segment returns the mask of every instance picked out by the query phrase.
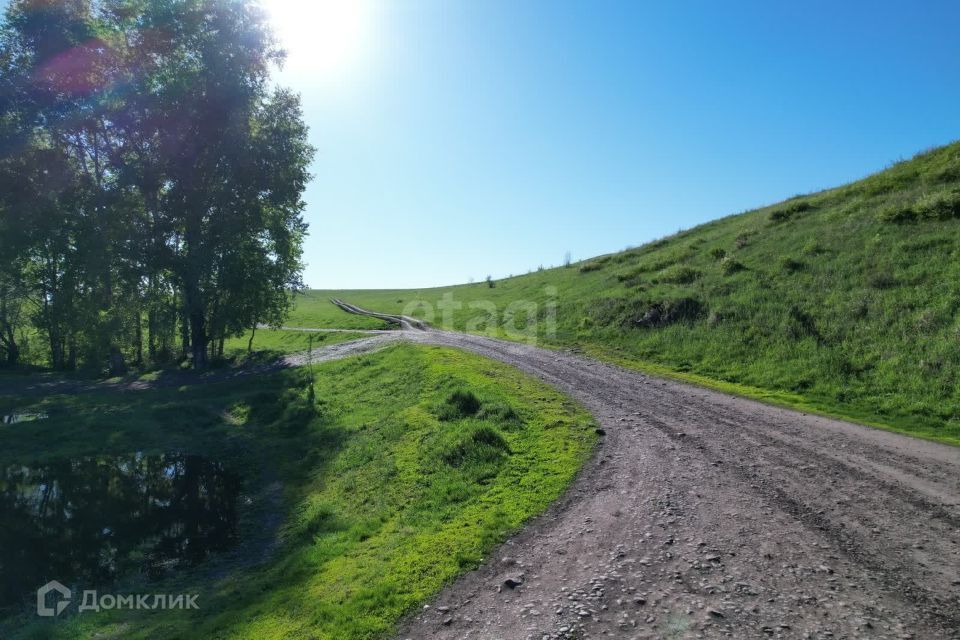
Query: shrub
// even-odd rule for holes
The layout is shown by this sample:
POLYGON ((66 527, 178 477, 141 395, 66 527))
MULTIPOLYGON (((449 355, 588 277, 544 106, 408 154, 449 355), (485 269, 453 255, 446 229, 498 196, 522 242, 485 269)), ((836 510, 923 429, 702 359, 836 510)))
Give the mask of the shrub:
POLYGON ((701 271, 685 266, 680 266, 675 268, 665 271, 660 274, 660 279, 662 282, 678 284, 689 284, 699 279, 702 275, 701 271))
POLYGON ((871 287, 877 289, 886 289, 895 286, 897 282, 892 273, 887 270, 881 270, 870 273, 867 277, 867 284, 871 287))
POLYGON ((720 247, 715 247, 710 250, 710 255, 715 259, 713 260, 719 261, 726 257, 727 253, 726 250, 720 247))
POLYGON ((680 298, 680 299, 655 303, 649 306, 639 318, 633 318, 633 325, 648 328, 655 328, 665 326, 683 321, 693 321, 705 315, 707 307, 700 301, 693 298, 680 298))
POLYGON ((788 312, 788 319, 786 329, 787 334, 791 339, 798 340, 804 337, 812 337, 820 339, 820 335, 813 316, 796 306, 791 306, 788 312))
POLYGON ((600 270, 603 268, 603 264, 597 261, 593 261, 579 265, 579 273, 587 273, 600 270))
POLYGON ((889 205, 879 210, 878 217, 881 222, 901 224, 908 223, 916 221, 917 216, 916 212, 911 205, 897 204, 899 205, 889 205))
POLYGON ((454 467, 459 467, 469 462, 476 463, 487 463, 496 462, 511 452, 507 443, 501 435, 489 427, 479 427, 471 435, 450 448, 442 454, 443 460, 448 464, 454 467))
POLYGON ((805 267, 804 263, 796 259, 789 257, 783 257, 780 262, 782 270, 788 273, 795 273, 803 270, 805 267))
POLYGON ((772 211, 769 216, 770 220, 775 223, 784 222, 794 217, 796 215, 808 211, 813 208, 811 204, 804 200, 800 200, 785 205, 772 211))
POLYGON ((477 418, 492 421, 501 424, 515 424, 521 421, 520 417, 513 408, 506 404, 502 403, 495 403, 491 404, 484 404, 477 414, 477 418))
POLYGON ((453 392, 444 402, 437 407, 434 412, 437 417, 442 420, 454 420, 476 415, 480 409, 481 405, 480 401, 474 393, 468 390, 458 389, 453 392))
POLYGON ((915 214, 919 218, 933 220, 945 220, 960 217, 960 190, 955 189, 950 191, 943 191, 926 196, 920 199, 914 207, 915 214))
POLYGON ((736 249, 742 249, 748 245, 750 238, 757 232, 745 232, 740 234, 735 238, 734 242, 736 249))
POLYGON ((726 256, 721 262, 721 269, 725 275, 731 275, 747 269, 743 264, 736 260, 731 256, 726 256))

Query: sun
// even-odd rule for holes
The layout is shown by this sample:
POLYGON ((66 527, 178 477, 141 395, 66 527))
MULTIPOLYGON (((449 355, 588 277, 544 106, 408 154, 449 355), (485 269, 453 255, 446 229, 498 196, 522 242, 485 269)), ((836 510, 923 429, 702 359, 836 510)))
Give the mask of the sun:
POLYGON ((317 79, 342 77, 352 72, 372 45, 372 8, 370 0, 261 0, 261 4, 267 13, 275 33, 287 54, 286 67, 297 73, 308 73, 317 79))

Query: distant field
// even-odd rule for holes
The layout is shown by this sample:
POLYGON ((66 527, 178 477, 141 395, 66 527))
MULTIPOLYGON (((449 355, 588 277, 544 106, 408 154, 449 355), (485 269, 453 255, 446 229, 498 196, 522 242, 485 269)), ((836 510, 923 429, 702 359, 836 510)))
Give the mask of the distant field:
POLYGON ((441 304, 450 295, 449 328, 483 332, 521 340, 535 337, 541 344, 581 348, 603 358, 802 408, 844 416, 935 439, 960 442, 960 142, 923 154, 859 182, 721 219, 635 249, 497 281, 493 289, 482 283, 418 290, 350 291, 312 291, 300 299, 289 324, 322 327, 371 327, 377 322, 344 314, 325 301, 333 295, 380 312, 411 312, 444 326, 441 304), (523 303, 535 303, 535 325, 526 324, 532 309, 523 303), (550 326, 551 305, 555 305, 555 333, 550 326))
MULTIPOLYGON (((10 476, 0 483, 14 507, 15 483, 43 481, 22 472, 71 474, 80 467, 96 472, 116 456, 174 453, 203 455, 243 477, 239 522, 240 550, 215 557, 198 567, 153 582, 136 573, 113 587, 117 593, 199 593, 199 611, 105 611, 63 616, 54 623, 36 617, 34 601, 25 598, 21 614, 0 608, 0 636, 20 638, 316 638, 383 638, 403 613, 417 607, 457 574, 478 566, 487 551, 558 497, 592 450, 596 438, 593 421, 578 404, 510 367, 460 351, 403 344, 369 355, 316 365, 316 403, 309 402, 307 368, 221 383, 125 393, 97 392, 37 399, 0 397, 0 408, 45 416, 41 420, 0 428, 0 469, 10 476), (275 526, 279 531, 279 543, 271 547, 275 526), (84 466, 92 455, 104 462, 84 466)), ((130 488, 123 484, 96 495, 92 506, 83 488, 97 484, 96 478, 76 484, 75 501, 64 507, 56 497, 38 514, 27 504, 4 535, 4 544, 46 544, 50 557, 71 553, 72 536, 101 539, 100 531, 136 508, 104 509, 130 488), (85 531, 83 516, 96 514, 96 532, 85 531), (80 521, 58 519, 61 507, 80 521)), ((140 566, 157 540, 147 536, 142 545, 111 558, 111 566, 140 566)), ((30 565, 26 585, 32 589, 52 576, 30 565)), ((145 462, 126 462, 120 472, 149 472, 145 462)), ((148 494, 164 489, 162 479, 140 489, 148 494)), ((89 558, 74 567, 89 568, 97 563, 89 558)), ((118 541, 130 531, 117 529, 118 541)), ((134 505, 142 494, 131 490, 134 505)))
MULTIPOLYGON (((253 351, 261 357, 305 351, 311 346, 316 348, 363 337, 364 333, 334 332, 329 333, 307 332, 289 330, 257 329, 252 344, 253 351)), ((246 335, 226 340, 224 346, 224 356, 229 357, 236 357, 241 358, 247 355, 250 332, 246 335)))

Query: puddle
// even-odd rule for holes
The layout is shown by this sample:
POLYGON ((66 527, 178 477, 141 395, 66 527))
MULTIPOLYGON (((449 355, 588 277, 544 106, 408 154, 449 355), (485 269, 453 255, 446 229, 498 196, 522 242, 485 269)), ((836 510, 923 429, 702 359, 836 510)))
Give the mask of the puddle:
POLYGON ((38 586, 54 578, 65 584, 81 584, 92 588, 109 584, 119 577, 139 573, 149 578, 159 578, 186 567, 196 566, 212 553, 227 550, 238 543, 237 506, 241 485, 240 476, 225 469, 223 465, 203 457, 179 454, 147 455, 137 453, 121 456, 60 459, 29 465, 13 465, 0 470, 0 607, 9 607, 30 600, 38 586))
POLYGON ((26 412, 18 413, 17 412, 10 414, 0 415, 0 424, 13 424, 42 420, 49 417, 47 413, 37 412, 26 412))

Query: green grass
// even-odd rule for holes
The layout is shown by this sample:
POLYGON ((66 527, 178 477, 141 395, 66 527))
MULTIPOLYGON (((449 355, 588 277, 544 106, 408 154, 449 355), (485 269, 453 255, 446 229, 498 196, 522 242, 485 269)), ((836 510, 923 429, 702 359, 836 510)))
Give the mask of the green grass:
POLYGON ((447 295, 462 306, 450 312, 451 328, 527 340, 522 300, 537 304, 535 339, 547 346, 579 347, 605 359, 782 404, 848 418, 944 442, 960 443, 960 142, 925 153, 858 182, 718 220, 634 249, 498 281, 493 289, 482 283, 422 290, 314 291, 299 300, 290 325, 341 326, 356 322, 325 302, 332 295, 383 312, 409 311, 418 299, 431 307, 435 324, 444 325, 438 305, 447 295), (556 305, 556 332, 549 332, 545 320, 551 303, 556 305), (480 304, 493 305, 495 326, 490 325, 480 304), (504 329, 505 320, 519 330, 504 329))
MULTIPOLYGON (((278 355, 305 351, 311 346, 317 348, 364 337, 363 333, 339 332, 312 332, 278 329, 258 329, 254 335, 253 350, 259 358, 266 358, 278 355)), ((250 336, 249 332, 243 336, 226 340, 224 346, 224 356, 228 358, 245 358, 248 353, 247 349, 250 336)))
POLYGON ((264 536, 263 520, 279 517, 279 544, 264 564, 219 559, 158 584, 132 581, 116 586, 119 593, 198 593, 200 611, 85 613, 54 621, 41 620, 30 613, 0 622, 0 637, 38 638, 379 638, 389 634, 400 617, 418 606, 457 575, 478 565, 488 550, 557 498, 593 449, 593 421, 577 404, 510 367, 460 351, 400 344, 371 355, 316 365, 316 405, 308 402, 306 369, 290 370, 246 380, 124 394, 101 392, 41 399, 0 398, 0 409, 43 410, 50 418, 0 430, 0 466, 64 456, 173 451, 206 454, 245 471, 248 493, 278 480, 284 488, 281 504, 252 506, 241 514, 242 537, 264 536))

